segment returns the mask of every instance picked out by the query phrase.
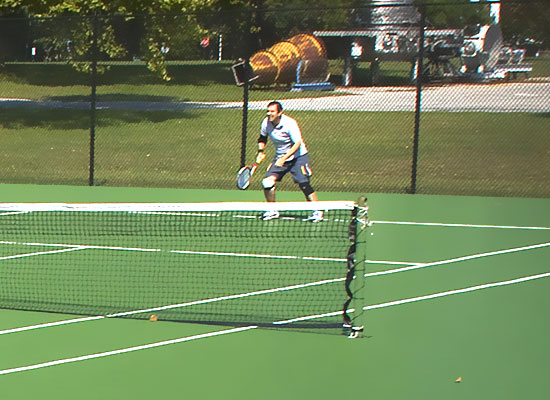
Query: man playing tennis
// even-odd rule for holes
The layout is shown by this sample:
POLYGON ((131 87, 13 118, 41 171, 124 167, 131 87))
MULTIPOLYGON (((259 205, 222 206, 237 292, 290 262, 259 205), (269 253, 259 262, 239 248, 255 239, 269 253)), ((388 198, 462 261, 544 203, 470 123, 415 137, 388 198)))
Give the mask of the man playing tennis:
MULTIPOLYGON (((318 201, 317 196, 310 184, 311 170, 309 164, 308 150, 303 140, 299 126, 296 120, 284 114, 282 104, 277 101, 271 101, 267 107, 267 116, 262 122, 260 135, 258 141, 258 153, 255 163, 259 163, 266 158, 265 149, 269 137, 275 148, 275 157, 268 169, 262 182, 266 201, 275 203, 275 184, 280 181, 289 171, 308 201, 318 201)), ((314 211, 308 220, 314 222, 322 221, 323 217, 323 211, 314 211)), ((279 217, 279 211, 268 211, 262 217, 265 221, 279 217)))

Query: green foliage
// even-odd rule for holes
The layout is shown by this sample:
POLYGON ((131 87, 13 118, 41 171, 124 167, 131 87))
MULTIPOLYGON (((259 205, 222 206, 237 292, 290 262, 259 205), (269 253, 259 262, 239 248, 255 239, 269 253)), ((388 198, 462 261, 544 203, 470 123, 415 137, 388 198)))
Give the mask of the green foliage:
MULTIPOLYGON (((43 34, 35 41, 46 49, 47 57, 51 60, 66 60, 78 70, 83 71, 90 70, 90 61, 92 53, 103 54, 115 60, 128 54, 124 48, 117 40, 112 20, 106 16, 121 15, 129 20, 136 16, 174 13, 181 14, 188 8, 192 10, 202 5, 206 5, 209 1, 177 0, 152 0, 145 2, 137 0, 66 0, 62 1, 42 0, 9 0, 5 6, 13 9, 24 8, 29 15, 38 19, 38 29, 43 34), (53 28, 43 27, 51 18, 60 19, 66 19, 67 23, 57 24, 53 28), (98 35, 94 37, 94 23, 100 24, 96 28, 98 35), (71 16, 81 17, 72 21, 71 16), (97 49, 92 46, 97 42, 97 49)), ((147 66, 165 81, 170 79, 166 67, 166 53, 161 50, 170 47, 171 34, 164 30, 164 23, 162 19, 151 18, 147 20, 143 34, 142 45, 146 59, 147 66)), ((195 23, 191 33, 196 36, 202 29, 195 23)), ((189 20, 193 20, 193 16, 188 16, 189 20)))
POLYGON ((426 17, 428 24, 436 28, 450 28, 461 29, 468 25, 479 24, 484 25, 491 24, 493 20, 489 13, 489 5, 485 4, 473 4, 468 0, 439 0, 435 2, 428 0, 418 0, 414 2, 419 5, 425 5, 426 17))
MULTIPOLYGON (((260 49, 300 32, 324 29, 353 29, 355 11, 372 3, 366 0, 113 0, 4 0, 0 8, 0 15, 31 17, 33 44, 40 45, 48 61, 66 61, 80 71, 89 71, 93 54, 97 52, 100 61, 141 59, 161 80, 170 81, 166 61, 199 59, 205 56, 198 44, 202 37, 217 38, 221 35, 232 40, 224 41, 224 54, 232 58, 245 57, 260 49), (98 35, 94 41, 94 20, 98 25, 98 35), (132 26, 139 26, 136 31, 120 33, 132 26)), ((550 43, 550 9, 541 1, 516 3, 502 2, 501 24, 505 39, 509 40, 516 37, 532 38, 550 43)), ((435 28, 463 28, 468 24, 490 24, 489 2, 472 3, 468 0, 416 0, 416 5, 425 5, 428 23, 435 28)), ((22 26, 18 33, 5 27, 0 33, 17 35, 20 41, 29 35, 22 26)), ((28 59, 22 45, 18 43, 18 60, 28 59)), ((5 58, 6 50, 1 48, 0 56, 5 58)), ((3 37, 4 42, 11 40, 3 37)))
POLYGON ((503 34, 505 38, 510 40, 511 38, 524 39, 528 38, 542 42, 547 49, 550 45, 550 12, 550 8, 547 2, 539 1, 529 1, 531 2, 518 4, 503 2, 501 10, 501 19, 503 22, 503 34))
MULTIPOLYGON (((58 17, 54 19, 49 18, 32 20, 32 27, 34 34, 38 37, 34 42, 45 50, 47 61, 65 61, 72 65, 77 71, 90 72, 94 41, 94 35, 97 34, 97 52, 105 54, 112 59, 116 59, 125 55, 127 51, 116 41, 114 29, 111 25, 105 23, 101 20, 93 18, 58 17)), ((104 68, 100 68, 98 72, 103 72, 104 68)))

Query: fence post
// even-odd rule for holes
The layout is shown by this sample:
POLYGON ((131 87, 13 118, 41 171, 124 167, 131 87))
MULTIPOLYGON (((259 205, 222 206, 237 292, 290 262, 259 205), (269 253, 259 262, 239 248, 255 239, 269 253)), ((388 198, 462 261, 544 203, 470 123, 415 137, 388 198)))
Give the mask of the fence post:
MULTIPOLYGON (((241 155, 240 166, 241 168, 246 165, 246 149, 247 135, 248 113, 249 91, 249 84, 247 79, 243 86, 243 97, 242 120, 241 145, 241 155)), ((245 61, 245 67, 247 70, 249 66, 248 61, 248 57, 245 61)))
POLYGON ((246 35, 245 40, 244 66, 245 76, 243 88, 243 97, 242 120, 241 145, 241 155, 240 166, 241 168, 246 165, 246 151, 248 114, 249 92, 249 80, 251 67, 249 63, 251 43, 251 29, 252 11, 248 10, 247 19, 245 35, 246 35))
POLYGON ((419 135, 420 127, 421 103, 423 68, 424 57, 423 56, 424 52, 425 26, 425 7, 420 4, 419 9, 421 15, 420 24, 420 35, 418 47, 419 48, 417 62, 416 91, 415 118, 414 124, 413 151, 411 179, 410 193, 415 195, 416 189, 418 158, 419 135))
POLYGON ((96 97, 97 75, 97 69, 98 47, 97 39, 98 35, 98 17, 94 16, 92 20, 93 27, 92 48, 91 80, 91 92, 90 115, 90 133, 89 156, 89 186, 94 186, 95 155, 95 135, 96 113, 96 97))

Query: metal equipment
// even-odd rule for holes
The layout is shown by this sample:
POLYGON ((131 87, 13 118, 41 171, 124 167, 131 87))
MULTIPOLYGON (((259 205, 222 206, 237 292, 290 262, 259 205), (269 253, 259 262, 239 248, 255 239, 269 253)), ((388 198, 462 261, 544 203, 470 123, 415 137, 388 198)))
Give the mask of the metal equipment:
POLYGON ((412 0, 379 0, 355 16, 358 29, 348 30, 315 31, 314 35, 329 40, 338 47, 349 49, 345 57, 343 80, 344 86, 351 85, 354 68, 359 61, 371 62, 372 85, 376 85, 379 81, 380 61, 403 61, 411 63, 410 78, 412 82, 417 80, 419 47, 423 48, 425 62, 423 78, 430 80, 442 78, 453 78, 467 80, 478 80, 501 79, 520 73, 529 73, 533 68, 521 64, 523 52, 503 47, 502 33, 499 24, 469 26, 462 29, 424 29, 424 43, 420 45, 421 30, 420 15, 412 0), (512 53, 516 56, 505 56, 512 53), (363 49, 358 53, 357 48, 363 49))
POLYGON ((328 84, 328 61, 324 42, 315 36, 307 34, 298 34, 286 40, 277 43, 267 49, 258 51, 250 57, 248 70, 244 60, 232 66, 236 84, 240 86, 246 82, 259 86, 267 86, 275 84, 283 84, 287 85, 296 82, 294 88, 298 90, 324 89, 325 90, 332 89, 332 85, 328 84))

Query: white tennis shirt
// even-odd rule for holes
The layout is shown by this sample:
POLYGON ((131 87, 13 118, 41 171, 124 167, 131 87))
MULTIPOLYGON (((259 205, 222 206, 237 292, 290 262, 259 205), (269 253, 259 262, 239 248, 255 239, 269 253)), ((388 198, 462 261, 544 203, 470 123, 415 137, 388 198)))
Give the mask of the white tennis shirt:
POLYGON ((277 158, 284 155, 296 142, 301 141, 300 147, 296 153, 290 157, 289 157, 287 161, 291 160, 297 156, 303 155, 307 153, 307 148, 302 138, 302 135, 300 129, 296 120, 284 114, 282 114, 278 125, 274 127, 267 117, 262 121, 261 128, 261 135, 270 139, 274 145, 277 158))

